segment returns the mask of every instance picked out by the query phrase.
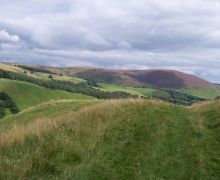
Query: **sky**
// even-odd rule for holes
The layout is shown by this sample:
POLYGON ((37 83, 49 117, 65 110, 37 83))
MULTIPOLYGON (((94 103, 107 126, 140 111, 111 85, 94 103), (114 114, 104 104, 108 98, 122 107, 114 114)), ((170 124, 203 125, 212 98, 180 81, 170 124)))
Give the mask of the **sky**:
POLYGON ((0 0, 0 62, 10 61, 8 62, 28 63, 55 66, 87 66, 102 67, 116 69, 172 69, 181 71, 195 75, 213 82, 220 83, 220 0, 45 0, 41 1, 37 0, 0 0))

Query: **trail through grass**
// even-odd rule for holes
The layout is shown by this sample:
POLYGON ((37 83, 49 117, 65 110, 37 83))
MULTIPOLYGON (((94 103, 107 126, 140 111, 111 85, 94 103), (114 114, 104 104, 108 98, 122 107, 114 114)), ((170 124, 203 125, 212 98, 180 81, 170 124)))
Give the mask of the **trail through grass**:
POLYGON ((185 108, 178 106, 174 106, 160 102, 155 101, 133 100, 113 100, 111 101, 79 101, 78 103, 71 101, 66 102, 48 103, 41 107, 39 106, 17 115, 14 120, 12 116, 6 120, 0 126, 7 129, 1 131, 1 136, 9 137, 16 132, 12 130, 20 129, 23 134, 22 138, 0 145, 0 179, 34 178, 51 179, 49 178, 68 179, 218 179, 220 171, 219 151, 220 145, 219 136, 220 102, 218 101, 206 104, 193 106, 192 108, 185 108), (28 115, 29 111, 33 116, 28 115), (55 114, 52 116, 53 109, 55 114), (36 126, 41 128, 37 130, 36 126), (26 116, 30 117, 25 120, 26 116), (16 119, 21 122, 16 122, 16 119))

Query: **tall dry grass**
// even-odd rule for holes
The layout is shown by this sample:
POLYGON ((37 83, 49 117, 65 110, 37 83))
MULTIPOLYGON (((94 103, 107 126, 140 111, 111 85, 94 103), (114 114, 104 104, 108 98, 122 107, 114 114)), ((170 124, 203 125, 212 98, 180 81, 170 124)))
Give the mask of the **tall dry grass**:
MULTIPOLYGON (((26 137, 31 135, 35 135, 40 136, 44 132, 49 131, 53 129, 59 128, 61 125, 65 125, 73 121, 78 118, 83 119, 92 113, 92 117, 91 121, 99 121, 102 116, 107 112, 109 113, 114 111, 116 109, 120 109, 123 104, 142 104, 146 103, 146 100, 137 100, 132 99, 128 100, 119 100, 93 101, 95 105, 89 105, 89 107, 85 107, 77 111, 65 111, 65 115, 62 111, 56 114, 56 117, 49 118, 47 117, 40 118, 36 118, 29 123, 25 124, 15 124, 6 129, 0 128, 0 146, 9 145, 14 142, 20 143, 26 137)), ((20 114, 28 112, 31 113, 34 109, 39 108, 43 109, 56 104, 61 106, 63 103, 76 102, 73 100, 61 100, 59 101, 53 101, 39 105, 35 107, 30 108, 20 113, 20 114)), ((100 136, 103 134, 102 130, 106 128, 101 128, 101 126, 105 126, 105 124, 101 122, 97 123, 98 127, 97 135, 100 136)), ((159 105, 158 108, 162 105, 168 105, 161 101, 147 100, 147 102, 155 105, 159 105)))

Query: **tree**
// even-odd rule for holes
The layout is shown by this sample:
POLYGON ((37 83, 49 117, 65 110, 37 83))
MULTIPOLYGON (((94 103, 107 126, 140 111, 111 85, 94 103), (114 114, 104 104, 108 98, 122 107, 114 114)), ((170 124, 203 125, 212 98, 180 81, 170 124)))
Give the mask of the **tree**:
POLYGON ((90 86, 97 87, 99 87, 96 81, 94 80, 87 80, 87 84, 90 86))
POLYGON ((48 78, 53 79, 53 77, 50 73, 48 77, 48 78))
POLYGON ((2 101, 0 101, 0 118, 3 118, 5 115, 5 109, 4 102, 2 101))

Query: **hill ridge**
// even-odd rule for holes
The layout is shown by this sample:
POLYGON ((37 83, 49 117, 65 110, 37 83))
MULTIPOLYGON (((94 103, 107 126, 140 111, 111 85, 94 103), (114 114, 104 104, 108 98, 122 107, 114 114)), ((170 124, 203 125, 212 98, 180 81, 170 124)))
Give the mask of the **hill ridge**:
MULTIPOLYGON (((171 69, 158 69, 136 70, 131 70, 115 69, 95 67, 52 67, 40 65, 24 64, 26 65, 20 64, 11 64, 11 67, 12 66, 28 67, 40 69, 59 75, 65 75, 75 77, 92 80, 95 80, 99 82, 103 82, 121 84, 125 85, 142 87, 143 86, 148 86, 156 88, 182 89, 187 88, 201 88, 205 89, 209 88, 214 89, 220 89, 220 86, 216 84, 203 79, 195 75, 171 69)), ((10 64, 6 64, 10 66, 10 64)))

